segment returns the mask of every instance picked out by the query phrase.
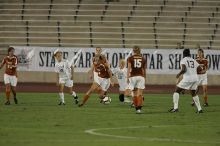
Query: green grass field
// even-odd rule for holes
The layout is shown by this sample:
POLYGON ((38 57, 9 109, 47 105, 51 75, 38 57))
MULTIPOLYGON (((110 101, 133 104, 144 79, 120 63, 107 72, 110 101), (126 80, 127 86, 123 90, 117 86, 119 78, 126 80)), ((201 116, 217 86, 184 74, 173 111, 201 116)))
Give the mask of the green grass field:
POLYGON ((106 105, 100 104, 98 99, 95 95, 90 98, 86 106, 80 108, 74 105, 70 96, 66 94, 66 106, 58 106, 58 95, 50 93, 18 93, 19 105, 12 104, 6 107, 4 104, 3 94, 0 94, 0 146, 74 146, 132 146, 147 145, 154 146, 154 145, 165 146, 188 145, 186 146, 220 145, 220 100, 219 96, 209 96, 210 106, 203 109, 205 113, 201 114, 195 114, 195 108, 190 106, 191 99, 189 95, 180 96, 180 113, 167 113, 172 104, 171 94, 167 95, 149 94, 145 95, 145 105, 143 109, 143 114, 139 115, 135 114, 135 110, 127 104, 118 102, 118 95, 111 95, 112 101, 111 105, 106 105))

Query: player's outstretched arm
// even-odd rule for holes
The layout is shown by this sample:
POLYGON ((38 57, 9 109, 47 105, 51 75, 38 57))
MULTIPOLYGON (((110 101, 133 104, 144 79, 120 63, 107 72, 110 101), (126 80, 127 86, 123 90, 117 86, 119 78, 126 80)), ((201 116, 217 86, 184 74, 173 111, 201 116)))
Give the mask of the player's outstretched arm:
POLYGON ((0 69, 4 66, 5 62, 5 59, 3 59, 0 65, 0 69))
POLYGON ((90 78, 92 79, 93 75, 94 67, 93 63, 92 65, 88 72, 90 78))
POLYGON ((176 76, 177 79, 187 71, 185 70, 187 70, 185 65, 183 64, 181 64, 181 70, 176 76))

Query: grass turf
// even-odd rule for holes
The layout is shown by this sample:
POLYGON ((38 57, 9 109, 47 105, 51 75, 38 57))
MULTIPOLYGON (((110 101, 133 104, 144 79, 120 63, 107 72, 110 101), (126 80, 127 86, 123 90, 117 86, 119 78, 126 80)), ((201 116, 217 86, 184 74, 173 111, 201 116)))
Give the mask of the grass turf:
POLYGON ((167 113, 168 109, 172 107, 172 95, 150 94, 145 95, 145 105, 143 109, 143 114, 139 115, 135 114, 135 110, 127 104, 118 102, 118 95, 111 94, 112 103, 109 105, 100 104, 96 95, 93 95, 89 100, 86 106, 80 108, 73 104, 72 98, 68 95, 65 97, 67 105, 63 106, 58 106, 58 95, 54 93, 18 93, 19 104, 17 106, 13 103, 9 106, 5 106, 4 103, 3 94, 1 94, 0 105, 0 145, 3 146, 38 146, 36 145, 45 146, 67 146, 71 145, 84 146, 117 146, 160 145, 165 146, 188 145, 186 146, 220 145, 220 127, 219 123, 220 119, 220 98, 216 95, 209 96, 210 106, 205 108, 203 114, 195 114, 195 108, 190 106, 191 98, 187 95, 182 95, 180 98, 180 113, 167 113), (99 134, 103 134, 112 135, 113 137, 93 135, 84 132, 88 129, 97 129, 99 134), (101 128, 111 128, 109 129, 99 129, 101 128))

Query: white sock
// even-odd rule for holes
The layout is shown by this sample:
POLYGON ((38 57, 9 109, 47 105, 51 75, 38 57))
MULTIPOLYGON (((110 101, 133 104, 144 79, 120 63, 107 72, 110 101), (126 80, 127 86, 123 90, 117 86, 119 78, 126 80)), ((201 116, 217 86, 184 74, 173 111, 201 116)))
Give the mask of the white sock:
POLYGON ((173 97, 174 109, 178 109, 179 95, 179 93, 175 92, 174 91, 173 97))
POLYGON ((193 96, 193 99, 198 110, 198 111, 202 110, 200 104, 199 98, 197 94, 194 98, 193 96))
POLYGON ((131 97, 134 97, 134 94, 132 90, 131 93, 131 97))
POLYGON ((76 94, 73 90, 72 95, 74 97, 76 97, 76 94))
POLYGON ((59 92, 60 100, 62 103, 65 103, 64 98, 64 93, 62 91, 60 94, 59 92))

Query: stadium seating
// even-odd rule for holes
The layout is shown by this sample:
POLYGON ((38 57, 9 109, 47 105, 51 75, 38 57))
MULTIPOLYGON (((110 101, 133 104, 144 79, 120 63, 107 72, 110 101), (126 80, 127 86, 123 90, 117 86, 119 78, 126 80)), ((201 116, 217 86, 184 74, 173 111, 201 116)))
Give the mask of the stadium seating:
POLYGON ((16 0, 1 0, 0 5, 0 46, 15 45, 40 46, 91 47, 97 46, 110 47, 131 47, 134 45, 138 45, 144 48, 175 48, 177 43, 181 42, 185 48, 194 48, 196 44, 200 44, 202 48, 215 49, 220 49, 220 33, 219 29, 220 21, 220 0, 121 0, 114 2, 110 2, 103 0, 16 0))

